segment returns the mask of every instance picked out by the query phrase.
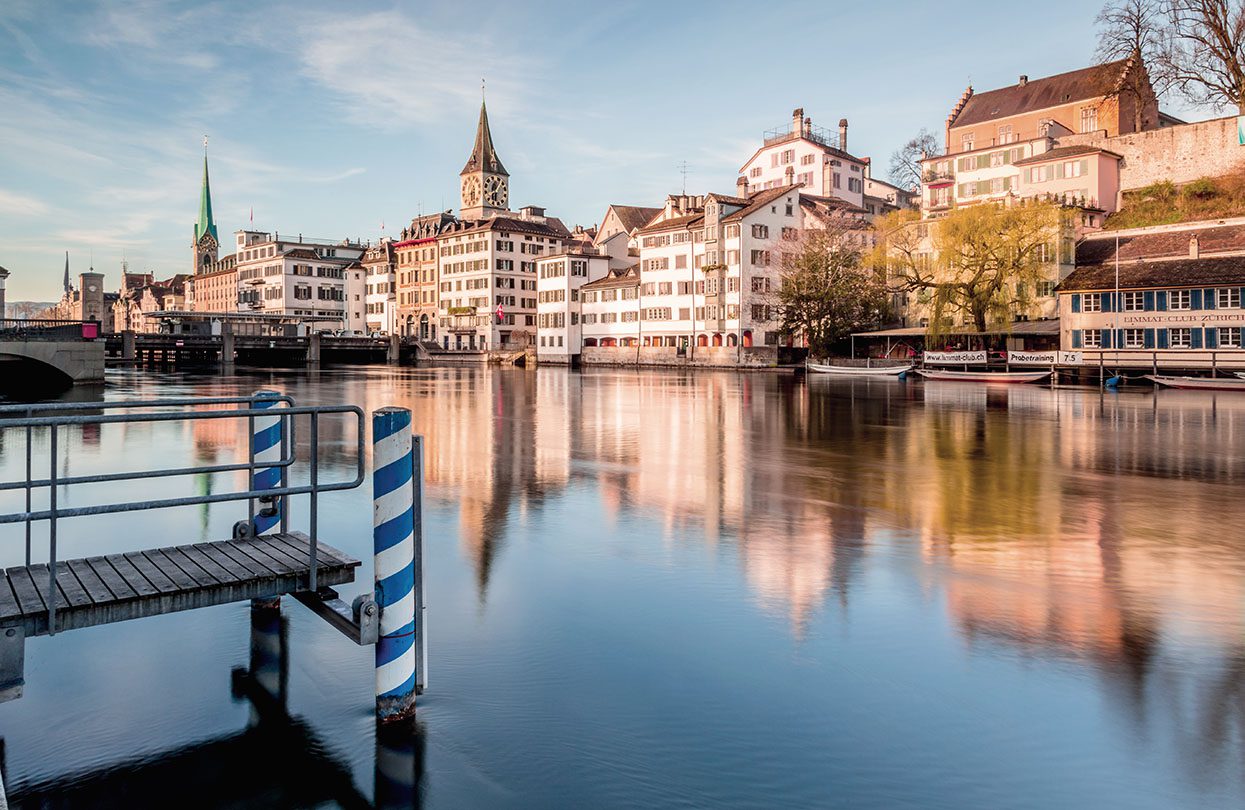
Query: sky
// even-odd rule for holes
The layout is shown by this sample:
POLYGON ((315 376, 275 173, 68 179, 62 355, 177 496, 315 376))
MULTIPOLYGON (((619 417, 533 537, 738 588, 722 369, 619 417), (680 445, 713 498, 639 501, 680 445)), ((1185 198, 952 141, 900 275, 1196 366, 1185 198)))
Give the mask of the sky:
POLYGON ((733 192, 738 170, 757 148, 764 130, 789 123, 795 106, 829 129, 848 118, 850 152, 873 158, 877 176, 884 176, 891 153, 923 127, 941 133, 946 114, 969 82, 979 91, 1085 66, 1093 61, 1095 2, 1052 0, 1043 6, 1041 35, 1033 35, 1002 5, 902 0, 865 5, 833 2, 596 3, 326 2, 202 2, 5 0, 0 5, 0 265, 9 268, 8 299, 49 301, 59 297, 66 250, 75 276, 93 265, 115 289, 122 265, 163 278, 189 270, 201 178, 204 135, 208 135, 214 211, 223 242, 241 227, 321 238, 372 240, 395 234, 415 216, 458 206, 458 175, 472 147, 484 78, 495 148, 511 174, 511 206, 540 205, 569 225, 597 223, 610 203, 657 206, 686 182, 688 193, 733 192))

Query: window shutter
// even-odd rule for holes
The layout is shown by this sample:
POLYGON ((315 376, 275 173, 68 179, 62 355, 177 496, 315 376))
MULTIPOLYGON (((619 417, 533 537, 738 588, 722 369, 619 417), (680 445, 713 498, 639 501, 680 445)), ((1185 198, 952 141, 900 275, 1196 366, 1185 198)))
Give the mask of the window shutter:
POLYGON ((1156 340, 1155 329, 1149 328, 1144 330, 1143 335, 1143 344, 1144 348, 1151 349, 1155 348, 1156 344, 1156 340))
POLYGON ((1088 174, 1089 163, 1088 159, 1084 159, 1080 161, 1081 167, 1081 175, 1083 176, 1088 174))
POLYGON ((1112 334, 1111 330, 1101 330, 1100 339, 1101 348, 1108 349, 1112 348, 1112 334))
POLYGON ((1169 346, 1169 329, 1157 329, 1157 349, 1167 349, 1169 346))
POLYGON ((1028 167, 1024 169, 1024 182, 1027 184, 1032 183, 1032 169, 1028 167))
POLYGON ((1124 348, 1125 344, 1124 335, 1124 329, 1117 329, 1114 341, 1116 348, 1124 348))
POLYGON ((1113 293, 1105 292, 1100 294, 1100 310, 1103 312, 1113 312, 1113 293))
POLYGON ((1218 337, 1216 328, 1212 327, 1207 327, 1205 330, 1205 346, 1209 349, 1215 349, 1218 345, 1218 337))
POLYGON ((1245 287, 1243 287, 1238 290, 1238 298, 1240 307, 1245 308, 1245 287))
POLYGON ((1168 307, 1168 295, 1167 291, 1157 291, 1155 295, 1156 304, 1155 307, 1157 311, 1167 311, 1168 307))
POLYGON ((1204 309, 1210 310, 1216 308, 1216 298, 1214 289, 1205 289, 1203 292, 1203 303, 1204 309))
POLYGON ((1198 289, 1194 289, 1190 291, 1190 310, 1202 310, 1202 290, 1198 289))
POLYGON ((1073 314, 1081 312, 1082 305, 1081 298, 1081 294, 1078 293, 1071 296, 1071 305, 1073 314))
POLYGON ((1072 330, 1072 349, 1080 349, 1082 346, 1082 330, 1072 330))
POLYGON ((1145 291, 1143 294, 1143 311, 1155 311, 1155 295, 1154 291, 1145 291))
POLYGON ((1202 348, 1202 339, 1203 333, 1201 329, 1197 328, 1190 329, 1190 347, 1194 349, 1198 349, 1202 348))

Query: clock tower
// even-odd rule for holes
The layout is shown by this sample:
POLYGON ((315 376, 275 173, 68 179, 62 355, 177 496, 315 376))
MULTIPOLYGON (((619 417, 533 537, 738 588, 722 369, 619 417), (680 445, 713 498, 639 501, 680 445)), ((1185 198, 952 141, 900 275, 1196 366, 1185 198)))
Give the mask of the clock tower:
POLYGON ((192 273, 197 274, 209 271, 218 259, 219 243, 217 228, 213 218, 205 139, 205 149, 199 215, 194 230, 192 273))
POLYGON ((461 219, 468 221, 489 218, 508 211, 508 173, 497 156, 490 133, 486 108, 482 101, 475 142, 471 155, 460 174, 461 208, 461 219))

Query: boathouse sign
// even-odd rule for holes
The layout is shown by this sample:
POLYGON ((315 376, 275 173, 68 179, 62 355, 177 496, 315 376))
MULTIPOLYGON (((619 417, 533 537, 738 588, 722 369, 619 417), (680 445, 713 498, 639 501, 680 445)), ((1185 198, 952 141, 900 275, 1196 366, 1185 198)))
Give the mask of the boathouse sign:
POLYGON ((982 364, 987 363, 987 351, 976 351, 924 352, 924 362, 928 364, 937 365, 982 364))

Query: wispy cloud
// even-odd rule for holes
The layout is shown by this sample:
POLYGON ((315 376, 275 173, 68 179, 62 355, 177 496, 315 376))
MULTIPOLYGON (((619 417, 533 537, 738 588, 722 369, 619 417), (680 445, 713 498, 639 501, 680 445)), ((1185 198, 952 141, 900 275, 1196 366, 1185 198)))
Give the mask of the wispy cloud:
POLYGON ((39 199, 0 188, 0 214, 16 216, 41 216, 47 214, 50 210, 50 206, 39 199))
POLYGON ((334 92, 354 121, 379 129, 393 130, 440 121, 468 105, 479 103, 481 73, 488 77, 488 87, 497 89, 498 108, 520 105, 536 75, 536 63, 516 47, 517 39, 495 40, 483 33, 435 31, 398 10, 359 14, 351 10, 338 14, 309 14, 300 20, 294 42, 304 75, 334 92))

